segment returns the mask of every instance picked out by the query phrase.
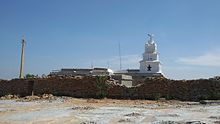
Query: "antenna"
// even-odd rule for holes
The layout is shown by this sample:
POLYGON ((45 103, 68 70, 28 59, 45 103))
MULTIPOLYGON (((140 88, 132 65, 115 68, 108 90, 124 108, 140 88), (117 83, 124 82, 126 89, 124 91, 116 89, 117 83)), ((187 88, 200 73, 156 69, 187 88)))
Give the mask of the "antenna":
POLYGON ((91 61, 91 69, 93 69, 93 61, 91 61))
POLYGON ((118 43, 119 51, 119 55, 120 67, 120 71, 122 68, 121 55, 121 50, 120 41, 118 43))
POLYGON ((107 68, 109 68, 110 67, 109 62, 108 60, 107 62, 107 68))
POLYGON ((21 58, 20 71, 20 73, 19 78, 22 79, 23 77, 22 78, 23 74, 23 70, 24 60, 24 48, 26 43, 25 38, 25 36, 23 36, 22 41, 22 45, 21 58))

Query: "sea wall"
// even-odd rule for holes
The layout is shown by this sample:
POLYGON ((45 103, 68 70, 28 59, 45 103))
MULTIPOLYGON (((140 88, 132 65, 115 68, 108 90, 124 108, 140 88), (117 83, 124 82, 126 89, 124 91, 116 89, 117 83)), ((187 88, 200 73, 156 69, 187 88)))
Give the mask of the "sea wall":
POLYGON ((138 82, 139 84, 138 86, 129 88, 122 86, 116 85, 107 79, 109 78, 97 77, 85 77, 83 78, 56 78, 36 79, 20 80, 0 81, 0 96, 11 94, 19 95, 24 96, 35 94, 33 95, 51 94, 59 96, 67 96, 83 98, 101 98, 105 97, 109 98, 126 99, 157 99, 162 98, 171 99, 186 100, 197 101, 203 99, 220 99, 220 79, 211 79, 189 80, 171 80, 164 78, 153 78, 138 82))

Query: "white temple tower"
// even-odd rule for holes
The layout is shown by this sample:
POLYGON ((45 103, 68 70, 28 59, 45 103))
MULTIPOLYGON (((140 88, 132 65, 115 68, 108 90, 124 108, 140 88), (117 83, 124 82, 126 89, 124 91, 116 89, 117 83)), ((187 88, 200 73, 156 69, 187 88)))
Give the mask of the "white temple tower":
POLYGON ((145 52, 143 54, 143 60, 140 61, 140 73, 149 73, 153 74, 157 73, 161 73, 161 67, 157 51, 157 46, 153 39, 153 35, 149 34, 147 35, 151 38, 148 41, 145 45, 145 52))

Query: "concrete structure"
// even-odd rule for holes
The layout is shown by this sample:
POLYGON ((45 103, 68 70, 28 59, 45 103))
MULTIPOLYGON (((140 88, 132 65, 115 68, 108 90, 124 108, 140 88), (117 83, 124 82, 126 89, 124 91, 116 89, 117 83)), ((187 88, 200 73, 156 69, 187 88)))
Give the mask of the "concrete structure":
POLYGON ((53 71, 48 75, 53 76, 106 76, 113 75, 113 71, 110 69, 105 68, 101 68, 85 69, 80 69, 75 68, 71 69, 67 69, 55 70, 53 71))
POLYGON ((113 70, 106 68, 94 68, 92 71, 92 75, 95 76, 99 75, 100 76, 106 76, 113 75, 114 71, 113 73, 113 70))
POLYGON ((117 75, 112 75, 112 77, 116 82, 117 83, 123 85, 127 87, 132 87, 133 86, 132 82, 133 82, 132 76, 128 75, 120 74, 115 74, 117 75))

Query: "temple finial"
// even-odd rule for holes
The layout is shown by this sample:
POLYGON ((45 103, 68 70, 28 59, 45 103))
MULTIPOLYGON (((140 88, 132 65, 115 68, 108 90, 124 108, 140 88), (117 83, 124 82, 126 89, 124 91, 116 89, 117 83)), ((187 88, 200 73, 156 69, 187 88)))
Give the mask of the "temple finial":
POLYGON ((152 34, 146 34, 149 36, 150 40, 147 42, 151 44, 154 42, 153 39, 154 35, 152 34))

